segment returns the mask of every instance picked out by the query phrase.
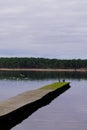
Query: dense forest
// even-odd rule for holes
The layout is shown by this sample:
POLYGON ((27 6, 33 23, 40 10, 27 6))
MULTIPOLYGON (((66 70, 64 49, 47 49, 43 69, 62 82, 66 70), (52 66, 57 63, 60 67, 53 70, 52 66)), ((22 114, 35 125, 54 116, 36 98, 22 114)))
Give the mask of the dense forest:
POLYGON ((30 57, 32 58, 0 58, 0 68, 44 68, 48 69, 46 68, 60 69, 60 68, 63 69, 78 69, 83 68, 87 69, 87 62, 86 58, 85 60, 77 59, 67 60, 63 59, 65 60, 58 59, 54 59, 42 58, 34 58, 30 57))

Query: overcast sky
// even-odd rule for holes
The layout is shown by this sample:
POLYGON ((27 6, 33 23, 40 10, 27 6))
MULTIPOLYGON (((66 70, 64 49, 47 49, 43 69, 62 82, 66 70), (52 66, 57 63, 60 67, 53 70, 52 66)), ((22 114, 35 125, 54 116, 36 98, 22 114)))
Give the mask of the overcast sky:
POLYGON ((42 57, 64 59, 69 58, 67 59, 80 58, 87 58, 87 0, 0 0, 0 57, 4 56, 5 57, 42 57))

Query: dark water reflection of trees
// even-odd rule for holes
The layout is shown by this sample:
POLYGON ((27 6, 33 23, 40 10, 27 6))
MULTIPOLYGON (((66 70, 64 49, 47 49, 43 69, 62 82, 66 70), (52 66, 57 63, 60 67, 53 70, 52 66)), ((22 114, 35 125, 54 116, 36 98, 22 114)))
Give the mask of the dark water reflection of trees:
POLYGON ((14 79, 14 80, 18 79, 23 80, 21 79, 30 80, 38 80, 53 79, 62 79, 60 78, 65 79, 63 78, 67 79, 65 78, 72 79, 87 79, 87 72, 82 73, 84 72, 39 72, 25 71, 21 72, 23 71, 13 71, 15 72, 11 71, 10 72, 8 71, 1 71, 0 74, 0 79, 14 79))

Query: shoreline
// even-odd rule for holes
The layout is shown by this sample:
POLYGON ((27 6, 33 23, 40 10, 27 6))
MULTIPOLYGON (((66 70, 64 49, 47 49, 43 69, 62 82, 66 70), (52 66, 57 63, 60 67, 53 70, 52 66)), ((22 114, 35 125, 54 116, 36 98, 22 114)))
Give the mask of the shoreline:
POLYGON ((46 69, 42 68, 44 69, 36 68, 0 68, 0 71, 32 71, 39 72, 37 71, 42 72, 87 72, 87 69, 46 69))

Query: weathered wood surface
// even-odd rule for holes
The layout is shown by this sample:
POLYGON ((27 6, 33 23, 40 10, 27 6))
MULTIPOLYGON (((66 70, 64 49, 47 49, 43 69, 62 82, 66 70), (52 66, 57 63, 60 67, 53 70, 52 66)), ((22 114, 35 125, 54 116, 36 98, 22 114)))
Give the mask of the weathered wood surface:
POLYGON ((28 104, 30 104, 40 99, 44 96, 51 92, 53 92, 57 90, 62 87, 66 87, 65 86, 70 84, 65 82, 60 83, 56 82, 56 83, 51 84, 41 88, 34 90, 25 92, 14 97, 8 99, 4 101, 1 101, 0 104, 0 117, 2 117, 9 114, 10 113, 11 113, 20 108, 28 104))

